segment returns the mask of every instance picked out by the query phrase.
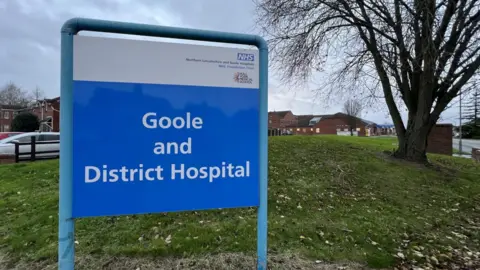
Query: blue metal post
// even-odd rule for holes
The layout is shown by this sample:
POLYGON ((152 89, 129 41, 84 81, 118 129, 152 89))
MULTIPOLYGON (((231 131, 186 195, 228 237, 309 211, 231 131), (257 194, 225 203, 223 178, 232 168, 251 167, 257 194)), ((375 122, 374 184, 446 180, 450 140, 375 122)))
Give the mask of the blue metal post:
POLYGON ((61 37, 61 93, 60 124, 62 135, 60 142, 60 169, 59 192, 59 230, 58 235, 59 239, 58 252, 58 268, 61 270, 74 270, 74 252, 75 246, 74 239, 74 221, 72 217, 72 181, 73 173, 72 169, 73 159, 72 147, 73 125, 73 106, 72 102, 73 98, 73 93, 72 89, 73 83, 73 35, 62 30, 61 37))
POLYGON ((260 95, 260 110, 259 115, 260 131, 259 136, 260 152, 259 193, 259 202, 257 226, 257 266, 258 270, 267 270, 267 244, 268 232, 267 228, 268 224, 268 213, 267 209, 268 195, 268 119, 268 48, 266 42, 260 37, 257 46, 259 50, 260 58, 259 63, 260 79, 259 83, 260 95))

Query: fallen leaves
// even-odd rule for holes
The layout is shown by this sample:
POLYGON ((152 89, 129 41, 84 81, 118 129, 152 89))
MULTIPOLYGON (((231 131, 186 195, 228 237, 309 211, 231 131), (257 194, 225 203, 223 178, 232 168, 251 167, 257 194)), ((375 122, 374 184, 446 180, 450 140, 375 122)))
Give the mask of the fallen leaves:
POLYGON ((173 236, 169 235, 164 239, 166 240, 164 240, 166 244, 170 244, 171 242, 172 237, 173 236))
MULTIPOLYGON (((444 184, 441 174, 384 161, 374 156, 377 150, 370 150, 365 147, 349 148, 333 139, 311 138, 293 138, 287 143, 270 142, 269 215, 268 239, 270 252, 298 251, 321 262, 330 258, 361 261, 368 255, 388 269, 395 266, 399 269, 479 269, 477 252, 480 248, 479 225, 480 206, 477 206, 479 185, 471 175, 468 185, 460 185, 461 179, 444 184)), ((167 213, 118 217, 114 224, 104 223, 102 219, 79 219, 77 232, 82 242, 80 252, 87 253, 97 250, 99 246, 106 245, 105 251, 158 254, 157 248, 167 255, 175 255, 216 252, 220 250, 251 251, 256 242, 256 208, 245 209, 223 209, 182 213, 167 213), (117 239, 121 239, 126 245, 118 245, 117 239)), ((38 185, 38 177, 25 178, 17 176, 1 178, 12 186, 0 188, 0 198, 7 198, 0 214, 4 214, 10 222, 0 226, 0 231, 7 232, 0 240, 7 247, 20 247, 14 250, 8 249, 22 257, 32 254, 38 257, 55 246, 57 216, 51 211, 58 207, 56 198, 58 194, 46 195, 58 190, 55 186, 59 180, 52 176, 45 180, 44 187, 38 185), (33 225, 26 216, 40 223, 33 225), (34 194, 30 186, 44 195, 34 194), (28 239, 38 239, 34 243, 28 239)))

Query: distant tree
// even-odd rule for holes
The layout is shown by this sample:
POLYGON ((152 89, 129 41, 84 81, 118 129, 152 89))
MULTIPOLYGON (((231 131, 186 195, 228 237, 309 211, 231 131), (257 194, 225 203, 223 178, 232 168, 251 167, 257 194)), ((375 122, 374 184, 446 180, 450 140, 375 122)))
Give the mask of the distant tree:
POLYGON ((40 101, 41 100, 45 99, 45 94, 43 90, 42 90, 38 87, 37 86, 33 92, 32 90, 31 97, 32 95, 32 100, 36 102, 40 101))
POLYGON ((23 90, 12 82, 8 83, 4 86, 4 87, 0 89, 0 105, 8 105, 27 106, 30 102, 29 92, 23 90))
POLYGON ((356 126, 358 118, 360 118, 363 107, 361 103, 357 100, 353 99, 348 99, 344 104, 344 105, 343 109, 344 113, 348 115, 348 119, 351 136, 353 136, 353 131, 357 128, 356 126))
POLYGON ((421 163, 428 162, 426 152, 429 134, 443 112, 455 97, 468 89, 479 78, 480 56, 480 24, 479 1, 475 0, 267 0, 257 0, 258 26, 270 40, 269 48, 272 53, 273 66, 278 68, 284 80, 290 82, 304 82, 311 78, 312 72, 332 70, 330 88, 323 87, 318 90, 337 94, 342 92, 359 97, 381 97, 385 101, 396 130, 399 143, 394 155, 395 157, 421 163), (402 119, 400 109, 407 109, 407 122, 402 119))
POLYGON ((40 122, 38 118, 35 114, 29 112, 25 112, 17 115, 12 121, 11 125, 12 131, 17 132, 32 132, 38 130, 40 126, 40 122))

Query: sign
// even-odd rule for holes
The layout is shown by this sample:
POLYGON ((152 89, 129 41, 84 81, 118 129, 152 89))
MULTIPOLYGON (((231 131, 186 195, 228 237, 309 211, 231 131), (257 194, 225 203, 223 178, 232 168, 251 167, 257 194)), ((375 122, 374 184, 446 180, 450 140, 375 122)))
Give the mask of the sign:
POLYGON ((73 41, 73 186, 72 214, 74 218, 92 216, 118 215, 255 206, 259 206, 259 107, 260 103, 258 50, 206 46, 85 36, 75 35, 73 41))
POLYGON ((82 217, 257 206, 257 270, 267 270, 268 202, 268 45, 262 37, 250 35, 80 18, 72 18, 64 23, 61 30, 61 102, 60 124, 62 132, 60 153, 58 252, 58 266, 60 270, 73 270, 75 265, 75 218, 82 217), (238 44, 255 46, 259 50, 251 50, 94 37, 78 36, 79 31, 87 31, 238 44))

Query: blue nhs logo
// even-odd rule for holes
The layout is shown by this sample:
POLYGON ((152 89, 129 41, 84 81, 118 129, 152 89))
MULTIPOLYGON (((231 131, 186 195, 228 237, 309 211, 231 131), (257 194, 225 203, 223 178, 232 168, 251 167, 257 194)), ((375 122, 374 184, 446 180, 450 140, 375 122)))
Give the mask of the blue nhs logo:
POLYGON ((238 53, 237 56, 237 60, 242 61, 254 61, 254 54, 240 53, 238 53))

